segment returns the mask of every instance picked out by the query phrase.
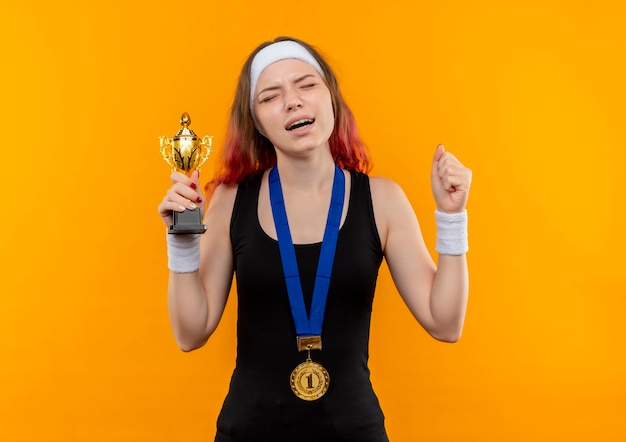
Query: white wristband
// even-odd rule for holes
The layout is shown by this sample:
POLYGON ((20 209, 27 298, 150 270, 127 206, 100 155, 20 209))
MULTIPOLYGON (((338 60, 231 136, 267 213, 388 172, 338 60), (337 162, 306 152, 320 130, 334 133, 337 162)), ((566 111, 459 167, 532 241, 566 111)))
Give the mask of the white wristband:
POLYGON ((439 254, 446 255, 462 255, 468 252, 468 232, 467 228, 468 222, 467 210, 456 213, 446 213, 436 210, 435 213, 437 230, 436 243, 436 250, 439 254))
POLYGON ((171 271, 175 273, 192 273, 199 269, 200 263, 200 234, 187 234, 183 235, 177 234, 167 234, 166 237, 167 238, 168 266, 171 271))

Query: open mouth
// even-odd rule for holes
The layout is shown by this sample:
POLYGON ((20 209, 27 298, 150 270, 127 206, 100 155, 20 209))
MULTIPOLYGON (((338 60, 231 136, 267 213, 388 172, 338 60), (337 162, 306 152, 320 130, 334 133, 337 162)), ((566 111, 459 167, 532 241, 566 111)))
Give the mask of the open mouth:
POLYGON ((315 120, 313 119, 303 119, 295 122, 294 122, 286 128, 286 130, 291 131, 307 126, 313 124, 315 120))

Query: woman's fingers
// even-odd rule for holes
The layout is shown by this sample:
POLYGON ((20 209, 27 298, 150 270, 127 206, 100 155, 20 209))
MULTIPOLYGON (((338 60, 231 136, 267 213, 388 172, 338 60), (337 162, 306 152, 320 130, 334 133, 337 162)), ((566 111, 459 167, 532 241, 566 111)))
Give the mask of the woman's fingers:
POLYGON ((171 176, 172 185, 168 190, 158 207, 158 212, 168 226, 172 223, 172 211, 181 212, 185 210, 195 210, 203 200, 198 179, 198 172, 194 171, 190 177, 180 172, 174 172, 171 176))

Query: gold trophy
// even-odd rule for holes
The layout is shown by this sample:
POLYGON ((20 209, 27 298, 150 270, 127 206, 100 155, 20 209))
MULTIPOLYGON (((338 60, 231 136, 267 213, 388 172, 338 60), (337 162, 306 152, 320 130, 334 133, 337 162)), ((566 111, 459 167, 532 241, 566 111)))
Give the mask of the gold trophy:
MULTIPOLYGON (((190 176, 194 170, 200 170, 200 168, 208 158, 212 150, 212 136, 205 136, 200 140, 193 131, 187 127, 192 123, 189 114, 185 112, 181 115, 180 124, 183 126, 171 140, 166 136, 162 136, 158 137, 160 141, 160 152, 164 159, 171 167, 173 172, 178 171, 190 176)), ((182 212, 173 211, 173 224, 169 229, 169 234, 182 234, 205 233, 207 227, 202 222, 202 210, 198 208, 194 210, 186 210, 182 212)))

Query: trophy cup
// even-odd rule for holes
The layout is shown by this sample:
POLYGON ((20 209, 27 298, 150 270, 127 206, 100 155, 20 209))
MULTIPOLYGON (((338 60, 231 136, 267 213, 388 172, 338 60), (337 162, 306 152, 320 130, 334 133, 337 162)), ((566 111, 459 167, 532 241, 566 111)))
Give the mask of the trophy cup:
MULTIPOLYGON (((212 136, 205 136, 200 140, 193 131, 188 128, 191 123, 190 116, 186 112, 181 115, 180 123, 182 127, 174 137, 170 139, 166 136, 162 136, 158 137, 160 141, 160 152, 164 159, 171 167, 173 172, 178 171, 190 176, 194 169, 200 171, 200 168, 208 158, 212 150, 212 136)), ((169 229, 169 234, 180 234, 205 233, 207 227, 202 222, 202 210, 198 208, 194 210, 186 210, 182 212, 173 211, 173 224, 169 229)))

